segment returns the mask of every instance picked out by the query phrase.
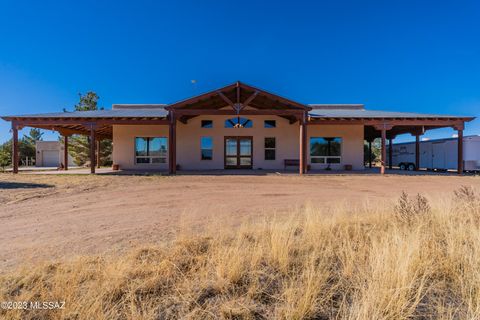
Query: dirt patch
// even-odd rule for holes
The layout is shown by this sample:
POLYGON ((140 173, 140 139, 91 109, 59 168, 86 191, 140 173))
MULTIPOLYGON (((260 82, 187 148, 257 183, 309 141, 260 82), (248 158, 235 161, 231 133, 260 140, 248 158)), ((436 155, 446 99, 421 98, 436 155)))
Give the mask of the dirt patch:
POLYGON ((190 233, 224 224, 238 225, 245 221, 271 214, 280 214, 302 206, 307 202, 320 206, 340 203, 349 205, 370 202, 389 201, 398 197, 403 189, 413 194, 419 192, 431 198, 440 199, 451 196, 452 192, 463 184, 480 188, 480 177, 435 176, 365 175, 323 175, 302 177, 293 175, 243 176, 178 176, 174 177, 154 176, 91 176, 21 175, 1 174, 0 180, 0 268, 7 268, 25 260, 54 258, 115 250, 123 250, 140 243, 158 243, 173 239, 180 233, 190 233))

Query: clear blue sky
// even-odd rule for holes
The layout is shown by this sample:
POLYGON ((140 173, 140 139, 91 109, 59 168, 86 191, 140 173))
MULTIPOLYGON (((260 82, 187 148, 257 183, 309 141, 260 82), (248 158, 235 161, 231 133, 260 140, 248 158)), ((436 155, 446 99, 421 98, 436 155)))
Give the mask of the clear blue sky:
MULTIPOLYGON (((370 109, 452 114, 477 116, 480 112, 480 1, 284 1, 6 1, 0 0, 0 115, 61 111, 64 107, 72 109, 78 98, 77 93, 93 90, 100 94, 100 105, 110 108, 112 103, 170 103, 239 80, 305 103, 363 103, 370 109), (192 78, 198 81, 194 88, 191 83, 192 78)), ((9 124, 0 120, 0 142, 10 138, 9 124)), ((480 121, 467 124, 466 134, 480 134, 480 121)), ((453 135, 453 130, 437 130, 427 134, 432 137, 453 135)), ((45 138, 54 137, 50 132, 45 138)))

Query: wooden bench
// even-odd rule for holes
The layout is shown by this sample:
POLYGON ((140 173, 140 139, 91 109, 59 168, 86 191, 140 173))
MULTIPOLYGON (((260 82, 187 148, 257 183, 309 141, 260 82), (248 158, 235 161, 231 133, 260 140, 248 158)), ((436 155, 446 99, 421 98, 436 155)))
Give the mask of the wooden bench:
POLYGON ((284 169, 285 171, 288 166, 297 166, 298 168, 299 164, 299 160, 297 159, 284 159, 284 169))

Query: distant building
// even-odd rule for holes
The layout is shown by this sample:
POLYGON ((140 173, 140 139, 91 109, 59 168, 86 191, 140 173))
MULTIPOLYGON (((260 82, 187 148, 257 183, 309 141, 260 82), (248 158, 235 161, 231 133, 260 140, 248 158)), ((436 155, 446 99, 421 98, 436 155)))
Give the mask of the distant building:
MULTIPOLYGON (((58 168, 62 165, 64 166, 63 160, 64 154, 64 147, 60 141, 36 141, 36 158, 35 165, 38 167, 54 167, 58 168)), ((73 159, 69 154, 68 159, 68 165, 70 166, 74 165, 73 159)))

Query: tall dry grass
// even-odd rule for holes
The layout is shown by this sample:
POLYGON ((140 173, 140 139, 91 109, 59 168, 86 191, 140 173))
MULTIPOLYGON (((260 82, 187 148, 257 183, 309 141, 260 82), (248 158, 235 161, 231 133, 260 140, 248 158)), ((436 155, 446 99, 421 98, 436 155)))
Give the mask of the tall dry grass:
POLYGON ((219 318, 232 319, 413 319, 475 319, 480 317, 480 200, 473 190, 464 187, 452 195, 452 199, 430 204, 425 197, 403 194, 394 206, 382 208, 377 207, 324 209, 307 206, 288 216, 268 219, 262 223, 246 225, 236 230, 218 230, 202 237, 185 237, 166 247, 145 247, 122 256, 106 256, 84 257, 71 261, 44 265, 16 271, 2 276, 0 280, 0 301, 67 301, 65 310, 0 310, 0 319, 211 319, 219 318))

